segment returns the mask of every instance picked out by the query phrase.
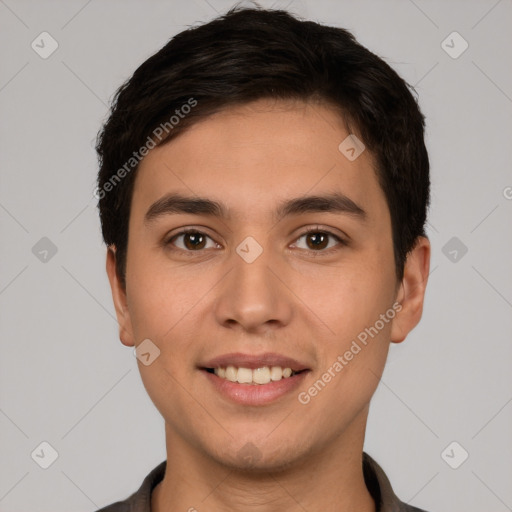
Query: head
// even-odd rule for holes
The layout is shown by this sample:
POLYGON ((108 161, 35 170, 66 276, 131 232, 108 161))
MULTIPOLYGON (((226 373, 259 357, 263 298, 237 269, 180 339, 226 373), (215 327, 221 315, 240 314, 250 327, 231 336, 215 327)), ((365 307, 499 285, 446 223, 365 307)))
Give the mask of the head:
POLYGON ((283 11, 236 9, 204 25, 181 32, 145 62, 116 93, 110 116, 99 135, 97 147, 100 163, 97 194, 103 235, 107 248, 107 267, 124 345, 137 345, 149 338, 161 353, 149 367, 139 364, 146 389, 167 422, 168 433, 226 464, 243 463, 237 454, 249 442, 256 446, 264 468, 290 463, 292 450, 299 458, 315 452, 350 429, 361 434, 368 405, 383 369, 390 341, 401 342, 420 319, 430 255, 424 228, 429 199, 429 163, 424 141, 424 118, 407 84, 384 61, 358 43, 348 31, 297 19, 283 11), (203 365, 225 353, 261 354, 271 352, 295 358, 306 370, 293 398, 288 394, 271 403, 240 405, 209 388, 210 375, 203 365), (283 417, 283 406, 291 418, 270 434, 283 417), (328 418, 331 406, 342 412, 328 418), (337 359, 349 351, 349 361, 337 359), (193 229, 194 233, 183 235, 183 228, 193 229))

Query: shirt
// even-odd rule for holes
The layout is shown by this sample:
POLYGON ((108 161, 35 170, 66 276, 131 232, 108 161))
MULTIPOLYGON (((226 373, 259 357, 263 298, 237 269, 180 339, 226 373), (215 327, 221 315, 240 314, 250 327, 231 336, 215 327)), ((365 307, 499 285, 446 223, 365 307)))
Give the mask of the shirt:
MULTIPOLYGON (((400 501, 393 491, 389 480, 380 466, 367 454, 363 451, 363 472, 366 485, 376 504, 376 512, 427 512, 422 509, 417 508, 400 501)), ((119 501, 97 511, 98 512, 151 512, 151 494, 153 489, 163 480, 166 467, 166 461, 163 461, 150 472, 145 478, 140 488, 124 501, 119 501)))

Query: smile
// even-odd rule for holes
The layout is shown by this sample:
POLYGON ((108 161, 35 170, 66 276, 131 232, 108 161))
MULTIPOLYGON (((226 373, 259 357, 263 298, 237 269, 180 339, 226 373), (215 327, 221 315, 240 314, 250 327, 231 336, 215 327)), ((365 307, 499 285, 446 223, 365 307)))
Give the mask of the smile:
POLYGON ((265 366, 254 369, 243 367, 236 367, 231 364, 226 367, 209 368, 205 369, 210 373, 214 373, 218 377, 225 380, 242 384, 255 385, 263 385, 289 378, 299 373, 288 367, 274 366, 265 366))

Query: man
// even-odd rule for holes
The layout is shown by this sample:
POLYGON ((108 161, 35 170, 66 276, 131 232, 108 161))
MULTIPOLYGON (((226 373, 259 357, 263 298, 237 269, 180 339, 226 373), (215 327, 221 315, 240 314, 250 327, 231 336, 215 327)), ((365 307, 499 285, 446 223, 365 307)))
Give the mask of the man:
POLYGON ((369 405, 383 371, 390 343, 401 343, 420 320, 429 269, 430 247, 424 231, 429 198, 429 162, 424 143, 424 118, 405 82, 384 62, 359 44, 348 31, 297 19, 282 10, 236 9, 209 23, 182 32, 139 67, 118 93, 97 145, 100 162, 97 193, 104 240, 107 245, 107 269, 123 344, 136 347, 140 372, 146 390, 165 420, 167 459, 154 469, 130 498, 104 508, 102 512, 225 511, 419 511, 397 499, 383 470, 362 450, 369 405))

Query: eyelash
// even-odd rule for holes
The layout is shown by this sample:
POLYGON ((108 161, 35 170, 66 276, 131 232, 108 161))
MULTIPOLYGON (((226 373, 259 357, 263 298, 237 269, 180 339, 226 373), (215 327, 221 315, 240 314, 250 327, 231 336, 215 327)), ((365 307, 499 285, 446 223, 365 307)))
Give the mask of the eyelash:
MULTIPOLYGON (((340 246, 347 246, 348 242, 337 235, 328 230, 317 227, 313 228, 309 228, 299 235, 294 243, 303 237, 313 233, 316 234, 324 234, 333 238, 338 242, 338 246, 333 247, 316 251, 311 249, 302 249, 300 250, 310 252, 316 256, 330 255, 334 251, 339 250, 340 246)), ((213 240, 209 235, 195 228, 187 228, 175 234, 164 242, 165 247, 171 246, 174 240, 183 235, 190 233, 202 235, 207 237, 213 240)), ((178 248, 173 248, 172 251, 180 251, 188 256, 193 256, 197 253, 204 252, 205 248, 195 251, 178 248)))

